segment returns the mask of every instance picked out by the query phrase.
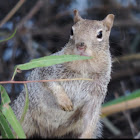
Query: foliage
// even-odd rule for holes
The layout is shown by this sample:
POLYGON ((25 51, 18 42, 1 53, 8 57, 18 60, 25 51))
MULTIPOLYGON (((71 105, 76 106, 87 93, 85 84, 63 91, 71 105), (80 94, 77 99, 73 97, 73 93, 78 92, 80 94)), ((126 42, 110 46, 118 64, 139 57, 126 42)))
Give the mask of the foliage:
POLYGON ((0 85, 1 101, 2 101, 0 107, 0 126, 3 139, 4 138, 26 138, 26 137, 22 128, 20 124, 16 118, 15 114, 13 112, 12 108, 9 106, 10 100, 6 91, 3 86, 0 85), (12 129, 15 131, 16 134, 12 133, 12 130, 10 128, 11 125, 12 129), (10 125, 10 126, 9 127, 9 123, 10 125))
MULTIPOLYGON (((139 45, 140 43, 139 34, 140 23, 139 25, 140 13, 139 15, 140 7, 139 9, 140 4, 139 0, 135 0, 131 1, 126 0, 120 1, 116 0, 112 1, 100 0, 99 1, 85 0, 82 3, 81 0, 74 0, 76 1, 66 0, 68 1, 62 0, 59 1, 55 0, 38 0, 43 2, 42 7, 38 6, 38 1, 34 2, 34 0, 26 0, 25 4, 18 10, 16 12, 5 25, 1 28, 0 33, 0 37, 8 36, 12 29, 16 27, 18 31, 15 38, 1 44, 0 49, 0 77, 1 81, 7 79, 11 79, 11 71, 13 71, 14 66, 20 63, 24 63, 28 60, 38 57, 41 57, 57 51, 66 44, 70 34, 71 25, 73 25, 73 13, 72 11, 74 7, 79 10, 82 17, 93 19, 103 19, 106 15, 111 13, 115 15, 115 21, 111 32, 110 41, 110 48, 112 56, 117 60, 113 65, 112 77, 110 83, 108 87, 108 93, 106 97, 106 101, 111 100, 122 95, 128 91, 134 91, 140 88, 140 83, 139 85, 140 77, 140 70, 139 63, 140 57, 136 57, 136 55, 139 55, 140 49, 139 45), (124 58, 130 58, 129 55, 134 55, 133 59, 126 59, 122 61, 119 56, 127 56, 124 58), (120 85, 120 82, 124 82, 125 90, 124 91, 120 85), (81 4, 84 2, 84 6, 82 8, 81 4), (88 2, 88 5, 85 4, 88 2)), ((135 129, 130 129, 128 126, 129 121, 123 112, 112 115, 108 117, 113 124, 120 129, 122 133, 118 136, 124 138, 135 137, 132 134, 132 130, 136 133, 135 129)), ((3 19, 11 10, 20 1, 17 0, 13 1, 0 1, 0 12, 1 24, 3 19)), ((134 123, 138 131, 140 129, 139 124, 140 121, 139 108, 135 108, 134 110, 125 111, 129 114, 129 116, 132 120, 131 126, 134 123)), ((14 88, 9 88, 11 84, 6 85, 14 97, 19 92, 20 86, 17 84, 13 85, 14 88)), ((106 128, 103 132, 103 137, 112 138, 119 138, 106 128)), ((107 107, 123 103, 127 97, 126 95, 122 100, 122 102, 118 102, 110 101, 110 105, 106 106, 107 107)), ((21 75, 17 75, 16 79, 20 79, 21 75)), ((27 73, 22 73, 24 76, 27 73)), ((127 102, 132 100, 130 98, 127 102)))

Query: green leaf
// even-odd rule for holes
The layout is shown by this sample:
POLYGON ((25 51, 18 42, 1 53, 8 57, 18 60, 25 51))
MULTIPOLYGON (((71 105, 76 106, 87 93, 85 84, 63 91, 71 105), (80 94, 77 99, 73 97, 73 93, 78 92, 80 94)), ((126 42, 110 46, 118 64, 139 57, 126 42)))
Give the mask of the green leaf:
POLYGON ((1 125, 0 123, 0 131, 1 135, 0 136, 2 136, 2 139, 7 139, 9 137, 7 137, 5 132, 4 131, 2 126, 1 125))
POLYGON ((102 107, 106 107, 109 106, 120 103, 124 101, 126 101, 134 99, 138 97, 140 97, 140 90, 137 90, 131 93, 131 94, 127 96, 123 96, 116 99, 108 102, 102 105, 102 107))
POLYGON ((22 124, 24 120, 26 114, 29 107, 29 99, 28 90, 26 84, 24 84, 26 93, 25 104, 23 113, 21 117, 20 123, 22 124))
POLYGON ((0 128, 2 136, 2 138, 14 138, 14 136, 9 125, 7 121, 1 112, 0 113, 0 128))
POLYGON ((6 91, 3 86, 0 85, 1 98, 2 102, 2 103, 0 107, 1 110, 6 119, 16 133, 19 139, 20 138, 26 138, 26 137, 22 128, 14 113, 12 109, 9 105, 10 101, 10 99, 6 91))
POLYGON ((33 68, 42 67, 52 66, 53 65, 62 63, 67 62, 73 61, 76 60, 82 60, 91 59, 92 57, 85 56, 73 55, 50 55, 52 56, 47 56, 36 59, 34 59, 27 63, 18 65, 15 67, 14 73, 11 80, 14 80, 14 78, 18 69, 23 70, 29 70, 33 68))
POLYGON ((26 138, 26 137, 22 128, 14 113, 11 107, 7 104, 8 105, 4 105, 2 109, 2 113, 3 113, 9 123, 10 124, 17 135, 18 138, 26 138))
POLYGON ((1 84, 0 86, 1 100, 2 101, 1 105, 7 104, 11 102, 9 97, 5 89, 1 84))
POLYGON ((27 70, 38 67, 45 67, 53 65, 62 63, 67 62, 73 61, 76 60, 82 60, 91 59, 91 57, 84 56, 74 55, 63 55, 57 56, 53 55, 51 56, 47 56, 40 58, 31 60, 30 62, 24 64, 18 65, 17 66, 18 69, 23 70, 27 70))

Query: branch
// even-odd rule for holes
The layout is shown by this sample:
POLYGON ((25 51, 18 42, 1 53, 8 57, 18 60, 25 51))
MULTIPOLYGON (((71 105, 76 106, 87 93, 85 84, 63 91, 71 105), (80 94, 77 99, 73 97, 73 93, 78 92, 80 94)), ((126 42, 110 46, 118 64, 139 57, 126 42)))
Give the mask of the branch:
MULTIPOLYGON (((137 132, 137 130, 133 122, 129 112, 128 110, 124 110, 123 113, 125 117, 128 121, 130 128, 133 136, 134 138, 135 132, 137 132)), ((126 89, 125 85, 123 81, 120 82, 122 89, 123 93, 125 93, 126 89)))
POLYGON ((138 54, 132 54, 124 56, 118 57, 113 60, 115 62, 125 61, 138 60, 140 59, 140 53, 136 53, 138 54))
POLYGON ((11 18, 22 5, 26 0, 20 0, 15 6, 7 15, 2 21, 0 24, 0 27, 4 26, 2 25, 4 24, 11 18))
POLYGON ((138 98, 127 101, 124 101, 124 102, 109 106, 105 107, 102 108, 102 112, 103 116, 106 116, 116 113, 126 110, 131 109, 138 107, 140 107, 140 97, 138 97, 138 98))
POLYGON ((43 5, 43 0, 41 0, 37 1, 37 2, 33 8, 32 8, 28 14, 28 15, 25 16, 17 26, 17 28, 21 28, 24 23, 32 17, 33 17, 34 14, 38 12, 38 11, 43 5))
POLYGON ((114 125, 113 124, 109 119, 105 117, 106 118, 102 118, 104 125, 116 136, 117 136, 121 134, 121 131, 114 125))
POLYGON ((25 84, 30 83, 43 82, 48 82, 61 81, 59 82, 64 81, 68 81, 81 80, 93 81, 93 79, 79 78, 76 78, 72 79, 57 79, 45 80, 41 80, 27 81, 11 81, 13 80, 9 81, 0 81, 0 84, 25 84))

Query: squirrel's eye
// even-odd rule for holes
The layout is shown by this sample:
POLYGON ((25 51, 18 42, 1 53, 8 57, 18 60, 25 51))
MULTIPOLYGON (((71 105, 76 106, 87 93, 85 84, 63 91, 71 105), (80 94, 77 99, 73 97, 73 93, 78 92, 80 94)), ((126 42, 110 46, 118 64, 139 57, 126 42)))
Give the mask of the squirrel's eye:
POLYGON ((97 35, 97 38, 101 39, 102 37, 102 31, 99 31, 97 35))
POLYGON ((71 36, 73 36, 73 29, 71 27, 71 36))

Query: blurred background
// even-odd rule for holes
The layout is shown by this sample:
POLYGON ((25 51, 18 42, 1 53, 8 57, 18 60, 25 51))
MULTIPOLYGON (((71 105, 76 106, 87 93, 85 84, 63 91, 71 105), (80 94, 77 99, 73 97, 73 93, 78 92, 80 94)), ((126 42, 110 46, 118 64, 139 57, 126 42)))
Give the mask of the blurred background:
MULTIPOLYGON (((7 38, 14 32, 15 28, 17 28, 16 36, 8 41, 0 42, 0 81, 10 80, 14 71, 15 65, 25 63, 31 60, 31 59, 49 55, 61 49, 68 42, 72 24, 73 26, 73 9, 78 9, 82 18, 101 20, 105 18, 107 14, 111 13, 115 15, 114 25, 111 32, 110 39, 110 50, 113 58, 112 77, 108 87, 108 91, 107 95, 105 99, 105 103, 112 100, 116 99, 122 96, 126 96, 130 95, 134 91, 140 89, 140 0, 4 0, 0 2, 0 40, 7 38)), ((106 117, 103 121, 103 138, 136 138, 140 131, 140 108, 139 107, 115 113, 114 113, 106 117)), ((19 94, 23 87, 23 85, 11 84, 4 85, 12 101, 15 97, 15 96, 19 94)), ((24 80, 28 75, 31 71, 25 71, 21 73, 16 75, 15 80, 24 80)))

